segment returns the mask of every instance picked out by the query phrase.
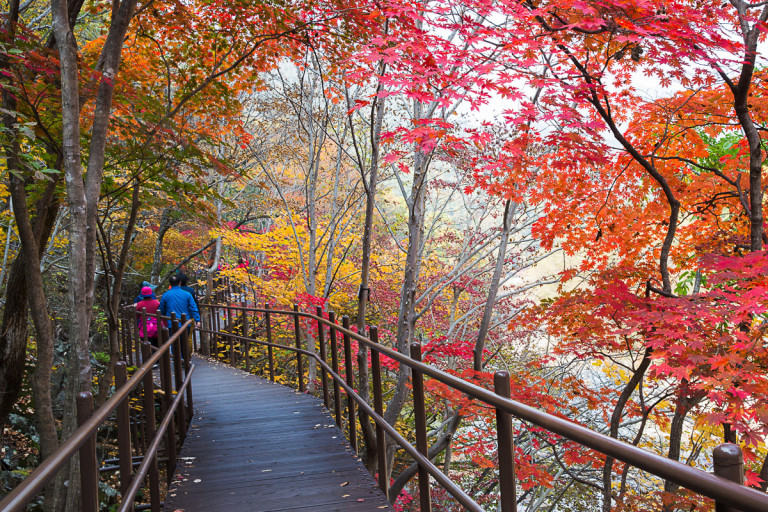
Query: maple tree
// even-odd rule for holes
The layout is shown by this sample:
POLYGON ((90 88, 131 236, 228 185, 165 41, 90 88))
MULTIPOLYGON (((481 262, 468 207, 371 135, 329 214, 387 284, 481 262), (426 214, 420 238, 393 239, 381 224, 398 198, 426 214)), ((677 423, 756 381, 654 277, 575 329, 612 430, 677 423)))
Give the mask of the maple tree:
MULTIPOLYGON (((57 309, 46 282, 65 281, 75 313, 66 338, 72 344, 69 393, 92 388, 93 312, 105 302, 111 360, 101 378, 101 400, 107 396, 116 359, 118 307, 140 275, 157 284, 178 267, 200 272, 210 295, 216 273, 248 285, 254 302, 317 304, 352 316, 358 330, 378 323, 384 342, 404 352, 412 341, 421 341, 430 362, 482 383, 492 368, 515 366, 515 397, 674 459, 691 462, 720 436, 746 447, 750 485, 768 486, 764 319, 766 299, 762 180, 766 71, 759 66, 768 6, 748 2, 536 1, 315 2, 307 4, 177 2, 87 4, 57 0, 51 4, 54 33, 42 33, 43 3, 10 1, 2 41, 4 153, 19 247, 4 238, 13 263, 8 271, 6 301, 0 347, 0 420, 7 416, 22 381, 28 307, 32 308, 38 364, 32 379, 43 456, 59 443, 50 389, 57 309), (559 289, 540 302, 530 291, 554 278, 523 276, 554 251, 565 253, 559 289), (62 210, 68 213, 69 275, 46 276, 40 265, 61 242, 62 210), (247 273, 233 268, 244 254, 256 265, 247 273), (652 98, 639 89, 650 79, 658 87, 652 98)), ((530 510, 584 499, 610 509, 683 507, 702 503, 669 483, 643 481, 634 469, 521 425, 517 433, 523 505, 530 510)), ((433 383, 431 454, 478 496, 494 504, 494 447, 482 441, 494 419, 433 383)), ((389 367, 387 421, 408 431, 408 369, 389 367)), ((389 446, 396 473, 392 499, 409 494, 414 465, 389 446)), ((361 394, 367 399, 367 351, 356 346, 361 394)), ((368 419, 361 418, 368 467, 376 437, 368 419)), ((68 414, 63 436, 75 425, 68 414)))

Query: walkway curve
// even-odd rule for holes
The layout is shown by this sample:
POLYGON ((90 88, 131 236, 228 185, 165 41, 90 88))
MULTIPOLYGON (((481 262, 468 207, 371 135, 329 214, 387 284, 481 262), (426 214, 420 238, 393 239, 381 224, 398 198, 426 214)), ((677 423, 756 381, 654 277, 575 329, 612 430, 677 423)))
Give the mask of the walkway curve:
POLYGON ((360 461, 353 453, 343 434, 318 399, 214 361, 193 357, 196 368, 192 383, 195 402, 195 416, 180 456, 178 466, 165 501, 165 512, 266 511, 372 511, 393 510, 360 461))

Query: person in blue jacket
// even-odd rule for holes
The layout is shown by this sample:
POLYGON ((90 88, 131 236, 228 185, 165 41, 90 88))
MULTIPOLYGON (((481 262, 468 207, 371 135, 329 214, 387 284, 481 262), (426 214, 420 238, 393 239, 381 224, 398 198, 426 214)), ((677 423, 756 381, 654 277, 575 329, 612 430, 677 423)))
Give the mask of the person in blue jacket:
MULTIPOLYGON (((181 320, 182 315, 186 315, 186 319, 194 319, 199 328, 200 316, 199 311, 192 295, 188 292, 180 288, 180 280, 178 275, 172 275, 169 279, 170 289, 161 295, 159 310, 162 315, 169 316, 174 312, 177 319, 181 320)), ((171 322, 169 319, 168 326, 171 335, 175 334, 174 333, 171 322)), ((187 358, 186 347, 182 346, 182 357, 187 358)))

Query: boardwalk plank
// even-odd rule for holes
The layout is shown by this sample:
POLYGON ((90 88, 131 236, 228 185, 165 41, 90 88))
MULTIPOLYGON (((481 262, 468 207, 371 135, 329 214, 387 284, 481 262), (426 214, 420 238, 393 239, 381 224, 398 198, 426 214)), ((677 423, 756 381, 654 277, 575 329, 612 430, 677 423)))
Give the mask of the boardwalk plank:
POLYGON ((180 456, 178 467, 165 502, 166 512, 257 511, 361 511, 393 510, 387 501, 319 400, 219 363, 195 357, 196 370, 193 379, 193 391, 195 398, 195 417, 180 456))

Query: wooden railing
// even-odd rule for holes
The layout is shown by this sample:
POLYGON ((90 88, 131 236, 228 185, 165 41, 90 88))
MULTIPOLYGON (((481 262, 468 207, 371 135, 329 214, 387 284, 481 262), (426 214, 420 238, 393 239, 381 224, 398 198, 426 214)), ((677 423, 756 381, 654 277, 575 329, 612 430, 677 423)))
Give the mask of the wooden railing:
POLYGON ((515 417, 717 501, 717 511, 765 512, 768 508, 768 494, 743 486, 743 462, 740 447, 729 443, 716 447, 714 456, 716 476, 644 450, 510 399, 508 373, 494 373, 494 392, 423 363, 419 344, 411 344, 409 356, 379 344, 377 327, 369 327, 368 338, 351 330, 348 317, 342 317, 340 326, 333 312, 326 316, 319 307, 315 314, 292 310, 226 305, 203 305, 207 329, 202 329, 196 337, 193 323, 183 318, 180 327, 174 318, 158 317, 173 322, 174 335, 169 337, 164 320, 161 325, 159 347, 155 352, 138 334, 135 310, 128 309, 123 321, 120 341, 125 360, 117 364, 115 394, 94 413, 91 393, 81 393, 78 399, 79 429, 0 503, 0 512, 22 511, 75 455, 79 452, 84 512, 98 511, 99 470, 120 469, 121 512, 132 511, 138 490, 148 483, 150 502, 142 507, 158 512, 161 506, 159 461, 165 463, 165 478, 172 478, 179 444, 183 441, 193 408, 191 380, 194 368, 189 359, 180 357, 183 345, 252 371, 251 348, 258 345, 266 348, 265 374, 273 381, 281 374, 293 373, 299 390, 305 392, 304 357, 314 359, 321 369, 322 398, 327 409, 332 410, 337 424, 344 427, 342 389, 346 395, 346 422, 350 443, 357 452, 357 423, 360 409, 375 422, 378 484, 388 494, 386 441, 391 438, 419 464, 418 481, 421 511, 430 511, 430 476, 467 510, 481 512, 483 508, 429 460, 423 379, 429 377, 495 409, 499 462, 500 506, 504 512, 516 510, 513 428, 511 418, 515 417), (408 441, 383 419, 381 356, 389 357, 412 370, 416 447, 408 441), (372 405, 364 401, 355 391, 351 339, 370 348, 372 405), (98 465, 96 439, 99 427, 112 420, 117 428, 118 457, 116 466, 98 465), (308 319, 317 329, 318 352, 307 350, 300 326, 300 318, 308 319), (291 344, 277 343, 273 336, 273 319, 284 319, 292 329, 291 344), (152 368, 158 362, 162 397, 157 404, 152 368), (126 364, 141 365, 128 380, 126 364), (278 355, 287 352, 294 356, 278 365, 278 355), (344 377, 339 369, 342 350, 344 355, 344 377), (155 418, 156 405, 160 406, 161 414, 155 418))
POLYGON ((377 327, 369 327, 368 338, 351 330, 346 315, 339 326, 333 312, 326 316, 319 306, 315 314, 300 311, 296 305, 291 311, 231 304, 201 306, 210 329, 201 330, 201 334, 210 337, 198 348, 233 365, 252 370, 251 347, 259 345, 267 348, 267 376, 274 381, 277 371, 288 372, 287 368, 275 368, 275 350, 288 351, 296 355, 289 364, 294 365, 298 391, 305 392, 303 357, 313 358, 321 368, 322 398, 327 409, 333 407, 336 423, 343 428, 341 390, 347 394, 347 431, 351 447, 357 452, 356 409, 361 409, 375 422, 378 483, 384 494, 388 493, 386 458, 386 436, 392 439, 419 464, 418 481, 421 511, 430 511, 430 476, 466 509, 479 512, 485 510, 429 460, 423 379, 429 377, 495 409, 499 462, 500 510, 507 512, 516 510, 514 451, 512 416, 567 439, 715 500, 718 511, 764 512, 768 510, 768 494, 743 486, 743 458, 739 445, 727 443, 716 447, 714 453, 715 475, 653 453, 510 399, 509 375, 502 371, 494 373, 494 392, 423 363, 420 344, 410 345, 410 357, 379 344, 377 327), (416 446, 411 444, 383 419, 381 356, 386 356, 411 369, 412 375, 416 446), (373 405, 366 403, 356 392, 352 364, 351 339, 371 349, 370 368, 373 405), (292 345, 275 343, 272 322, 277 317, 293 321, 292 345), (310 320, 317 329, 317 353, 306 349, 306 340, 302 339, 299 318, 310 320), (339 355, 343 349, 345 370, 343 378, 339 369, 339 355), (344 347, 337 347, 340 337, 344 347))
POLYGON ((182 345, 187 345, 189 340, 188 330, 194 327, 193 322, 182 319, 181 324, 174 318, 154 315, 158 322, 159 348, 152 347, 138 336, 136 308, 126 308, 121 319, 121 345, 125 360, 117 362, 115 374, 115 391, 112 397, 94 412, 92 392, 81 392, 77 398, 77 414, 79 428, 50 456, 0 502, 0 512, 15 512, 24 510, 70 461, 76 453, 80 456, 80 477, 83 512, 99 512, 99 474, 107 471, 120 470, 121 512, 133 511, 137 494, 148 480, 150 503, 145 507, 157 512, 161 511, 160 477, 159 462, 164 462, 166 478, 170 480, 174 470, 179 446, 184 440, 193 411, 191 379, 195 368, 188 358, 182 358, 182 345), (116 425, 118 453, 117 459, 111 461, 102 456, 98 461, 97 436, 99 429, 107 423, 116 425), (154 365, 159 365, 159 381, 162 396, 158 399, 155 395, 154 365), (140 365, 128 379, 128 366, 140 365), (170 336, 166 324, 170 320, 174 334, 170 336), (161 447, 163 451, 162 459, 158 456, 161 447), (156 417, 156 406, 161 410, 156 417))

